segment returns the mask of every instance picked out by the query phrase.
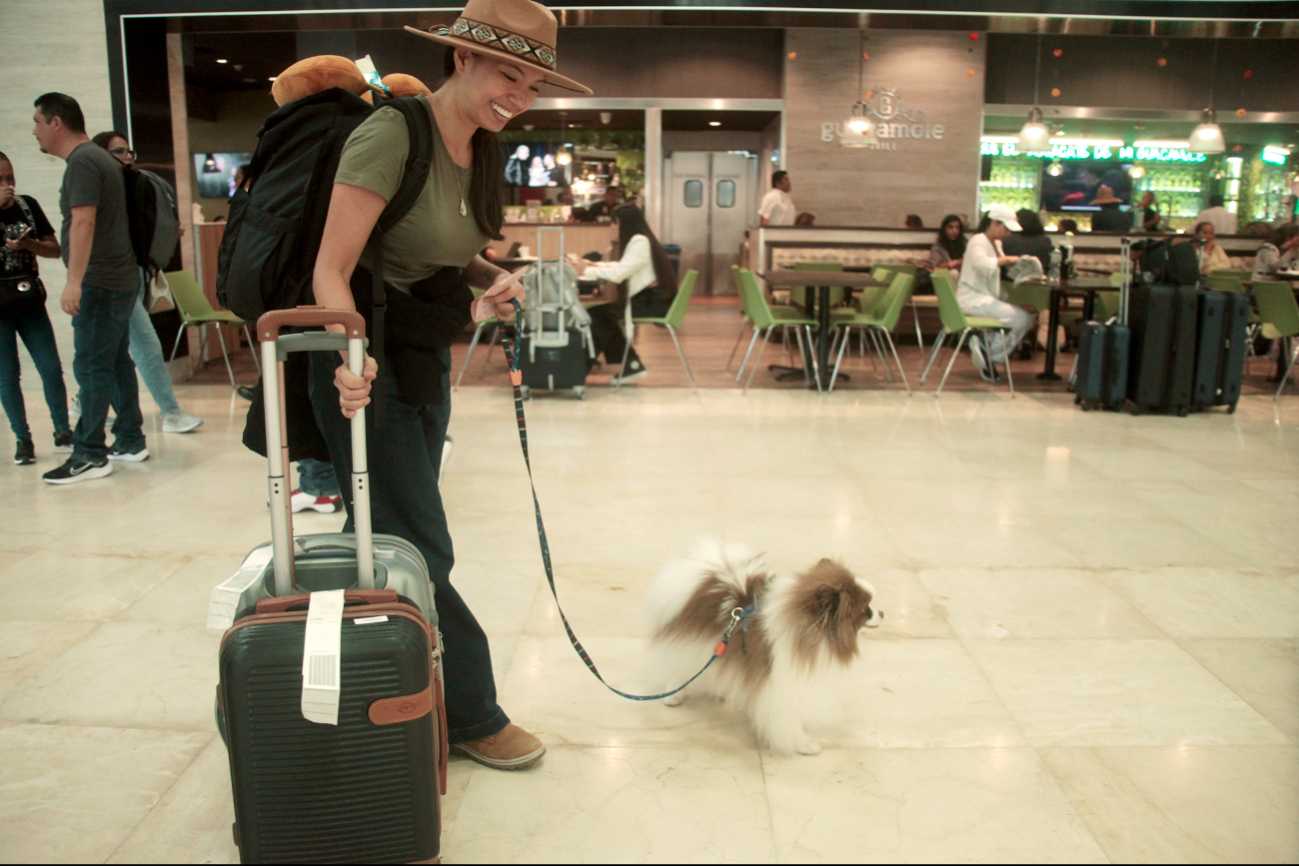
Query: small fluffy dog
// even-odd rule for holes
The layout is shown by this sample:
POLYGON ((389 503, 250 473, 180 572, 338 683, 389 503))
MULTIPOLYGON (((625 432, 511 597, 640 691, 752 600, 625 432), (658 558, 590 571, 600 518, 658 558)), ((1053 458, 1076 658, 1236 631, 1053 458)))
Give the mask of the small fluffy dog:
POLYGON ((727 651, 689 688, 665 700, 671 706, 679 705, 688 693, 709 693, 746 709, 762 744, 779 754, 818 754, 822 746, 805 731, 805 725, 836 716, 848 671, 859 653, 858 634, 863 627, 878 625, 882 616, 871 609, 874 591, 870 584, 853 575, 843 564, 824 558, 797 576, 774 574, 761 556, 743 545, 704 540, 689 554, 668 564, 651 583, 644 600, 644 615, 653 635, 646 665, 662 692, 676 687, 696 673, 720 640, 735 610, 755 604, 755 612, 734 628, 727 651))

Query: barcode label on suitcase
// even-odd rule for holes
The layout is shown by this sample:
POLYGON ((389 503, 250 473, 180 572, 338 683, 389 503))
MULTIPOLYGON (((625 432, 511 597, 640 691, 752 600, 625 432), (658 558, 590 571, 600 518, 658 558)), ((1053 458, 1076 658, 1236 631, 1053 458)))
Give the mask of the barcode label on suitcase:
POLYGON ((324 724, 337 725, 340 696, 340 662, 342 617, 345 601, 344 590, 311 592, 304 638, 301 708, 303 717, 309 721, 324 724))
POLYGON ((339 667, 339 657, 333 653, 328 655, 313 655, 309 657, 308 672, 306 682, 308 686, 336 687, 338 684, 336 674, 339 667))

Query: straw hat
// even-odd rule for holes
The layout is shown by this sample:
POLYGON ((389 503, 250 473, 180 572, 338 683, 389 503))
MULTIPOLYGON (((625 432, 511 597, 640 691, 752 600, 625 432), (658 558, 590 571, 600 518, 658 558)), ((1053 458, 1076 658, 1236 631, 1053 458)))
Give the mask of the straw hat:
POLYGON ((439 25, 423 31, 406 25, 406 30, 417 35, 458 48, 466 48, 476 53, 518 63, 544 73, 546 82, 575 92, 591 94, 591 89, 556 72, 557 54, 556 49, 557 21, 549 9, 531 0, 469 0, 462 13, 450 28, 439 25))
POLYGON ((1098 190, 1098 195, 1091 203, 1092 205, 1121 204, 1122 200, 1115 196, 1111 187, 1107 185, 1101 185, 1098 190))

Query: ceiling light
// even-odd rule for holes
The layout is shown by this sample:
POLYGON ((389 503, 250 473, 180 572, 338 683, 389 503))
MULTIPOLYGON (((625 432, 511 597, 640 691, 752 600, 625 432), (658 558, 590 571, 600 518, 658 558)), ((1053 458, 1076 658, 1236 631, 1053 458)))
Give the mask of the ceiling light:
POLYGON ((874 126, 868 116, 868 108, 864 102, 860 100, 860 96, 864 91, 864 32, 859 29, 859 79, 857 91, 859 99, 854 103, 843 125, 839 140, 840 146, 853 147, 866 147, 879 142, 874 126))
POLYGON ((707 124, 711 127, 717 127, 721 126, 721 122, 719 121, 711 121, 707 124))
POLYGON ((1206 108, 1202 116, 1202 122, 1196 127, 1191 136, 1189 149, 1193 152, 1210 153, 1221 153, 1226 151, 1225 141, 1221 127, 1216 123, 1212 110, 1206 108))
POLYGON ((215 63, 222 64, 227 64, 229 60, 225 59, 216 59, 215 63))
POLYGON ((203 165, 203 174, 215 173, 219 171, 214 155, 211 153, 206 153, 203 165))
POLYGON ((1049 131, 1041 119, 1041 110, 1035 107, 1030 110, 1027 121, 1021 130, 1017 139, 1018 149, 1024 152, 1043 152, 1050 151, 1052 144, 1049 131))

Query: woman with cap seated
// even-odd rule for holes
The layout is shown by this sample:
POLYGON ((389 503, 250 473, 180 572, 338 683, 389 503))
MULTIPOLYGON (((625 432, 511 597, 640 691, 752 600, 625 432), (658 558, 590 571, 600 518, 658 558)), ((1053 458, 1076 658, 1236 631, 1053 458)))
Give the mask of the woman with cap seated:
POLYGON ((996 204, 991 207, 981 223, 978 232, 969 239, 962 261, 956 296, 962 310, 966 315, 994 319, 1013 327, 1008 338, 1004 333, 989 334, 986 347, 979 335, 971 335, 969 342, 972 359, 985 381, 996 381, 995 364, 1007 362, 1008 353, 1019 345, 1032 326, 1033 317, 1024 310, 1001 299, 1001 267, 1016 263, 1021 256, 1006 256, 1001 249, 1000 242, 1011 234, 1023 230, 1010 206, 996 204))
MULTIPOLYGON (((497 701, 487 636, 449 579, 455 558, 437 482, 440 457, 450 414, 448 381, 449 345, 470 320, 513 319, 512 300, 524 297, 517 279, 479 255, 491 239, 501 240, 503 153, 496 135, 511 119, 532 106, 543 83, 589 94, 589 88, 555 73, 557 22, 550 10, 530 0, 471 0, 453 26, 408 31, 446 45, 444 84, 433 94, 416 98, 430 110, 434 140, 428 178, 415 204, 383 237, 385 282, 389 284, 383 376, 376 381, 378 364, 368 357, 361 377, 328 353, 311 354, 311 389, 316 418, 340 475, 350 468, 351 437, 347 417, 373 401, 384 409, 383 427, 375 427, 375 412, 365 413, 371 432, 369 459, 373 530, 407 539, 419 549, 429 567, 445 650, 444 686, 451 749, 489 767, 512 771, 533 765, 546 752, 541 740, 509 720, 497 701), (392 347, 404 330, 427 329, 419 338, 435 347, 418 357, 413 344, 392 347), (476 301, 463 284, 487 290, 476 301)), ((365 246, 379 217, 400 186, 410 146, 404 115, 392 107, 378 109, 352 133, 342 151, 314 276, 315 299, 328 308, 356 310, 353 290, 364 293, 372 282, 365 246)))

